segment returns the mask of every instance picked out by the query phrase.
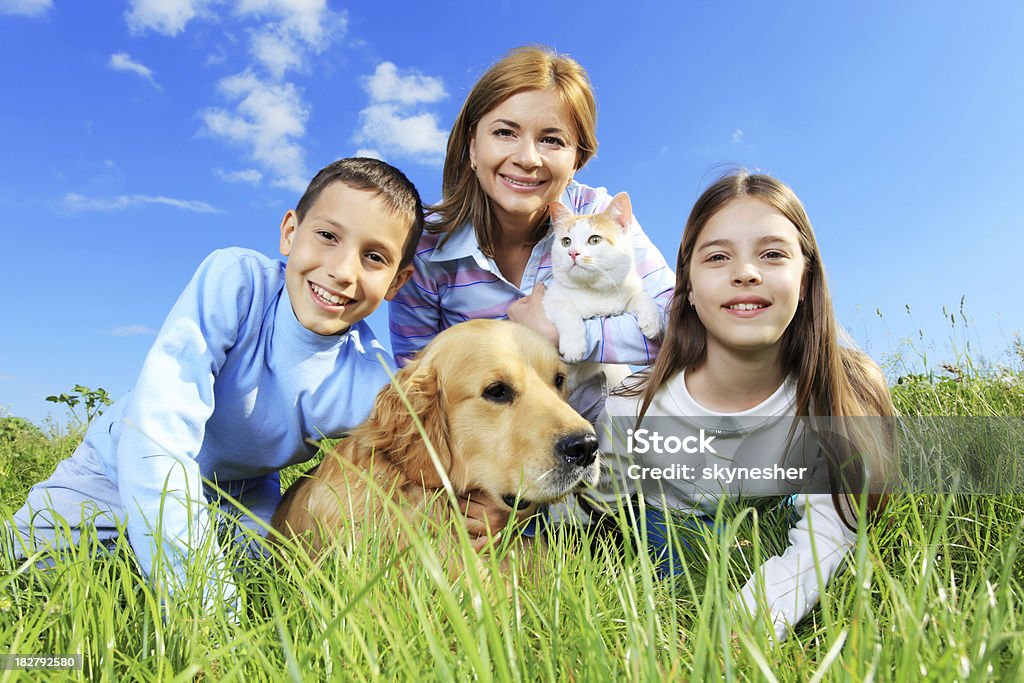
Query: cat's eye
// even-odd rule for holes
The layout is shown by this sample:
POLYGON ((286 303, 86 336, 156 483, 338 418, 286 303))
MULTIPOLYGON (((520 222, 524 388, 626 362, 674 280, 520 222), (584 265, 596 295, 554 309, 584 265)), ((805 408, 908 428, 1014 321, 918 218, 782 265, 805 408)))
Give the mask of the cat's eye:
POLYGON ((596 245, 602 242, 603 238, 599 235, 591 235, 587 242, 591 245, 596 245))
POLYGON ((563 237, 560 242, 562 247, 569 248, 567 247, 571 246, 572 241, 570 237, 563 237))

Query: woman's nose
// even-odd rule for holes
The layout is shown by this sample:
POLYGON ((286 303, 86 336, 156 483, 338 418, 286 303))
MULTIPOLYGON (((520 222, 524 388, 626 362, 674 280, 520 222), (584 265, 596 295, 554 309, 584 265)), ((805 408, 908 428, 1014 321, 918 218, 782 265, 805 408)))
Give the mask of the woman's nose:
POLYGON ((528 169, 537 167, 542 163, 534 142, 523 139, 517 147, 514 157, 514 161, 520 166, 528 169))

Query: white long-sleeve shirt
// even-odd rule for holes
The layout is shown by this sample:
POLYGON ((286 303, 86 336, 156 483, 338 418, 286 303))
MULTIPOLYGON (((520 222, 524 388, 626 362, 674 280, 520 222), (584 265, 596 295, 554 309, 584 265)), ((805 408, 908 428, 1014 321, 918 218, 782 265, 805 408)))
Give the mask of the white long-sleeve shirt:
POLYGON ((817 604, 823 584, 834 574, 857 537, 840 518, 828 490, 826 463, 816 436, 802 420, 786 450, 795 411, 795 383, 789 378, 764 402, 744 412, 722 413, 704 408, 689 394, 681 371, 657 392, 638 430, 633 432, 640 397, 609 396, 597 428, 605 465, 596 497, 608 500, 621 493, 643 493, 648 503, 665 508, 714 515, 721 498, 750 498, 796 494, 795 509, 799 519, 788 535, 789 545, 782 555, 768 558, 739 591, 739 597, 752 615, 764 601, 779 640, 817 604))

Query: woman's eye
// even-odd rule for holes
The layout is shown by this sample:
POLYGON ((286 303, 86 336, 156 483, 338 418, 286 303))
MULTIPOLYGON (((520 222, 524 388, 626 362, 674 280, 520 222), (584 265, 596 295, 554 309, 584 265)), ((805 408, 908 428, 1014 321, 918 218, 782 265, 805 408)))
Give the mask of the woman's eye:
POLYGON ((511 403, 515 396, 511 387, 503 382, 495 382, 487 387, 483 393, 483 397, 491 402, 500 403, 511 403))
POLYGON ((565 141, 560 138, 552 136, 546 136, 541 139, 541 143, 544 144, 559 147, 565 147, 566 145, 565 141))
POLYGON ((572 241, 570 237, 563 237, 560 242, 562 247, 567 248, 571 245, 572 241))
POLYGON ((591 235, 588 240, 588 244, 592 245, 596 245, 602 242, 603 238, 599 235, 591 235))
POLYGON ((493 131, 493 135, 497 137, 511 137, 515 134, 511 129, 503 128, 493 131))

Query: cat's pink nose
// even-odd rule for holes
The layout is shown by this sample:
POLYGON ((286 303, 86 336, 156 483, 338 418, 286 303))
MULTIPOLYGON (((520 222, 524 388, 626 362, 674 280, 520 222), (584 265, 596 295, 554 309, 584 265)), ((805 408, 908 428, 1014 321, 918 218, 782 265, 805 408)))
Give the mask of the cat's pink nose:
POLYGON ((575 262, 576 258, 580 253, 578 250, 569 250, 568 254, 575 262))

